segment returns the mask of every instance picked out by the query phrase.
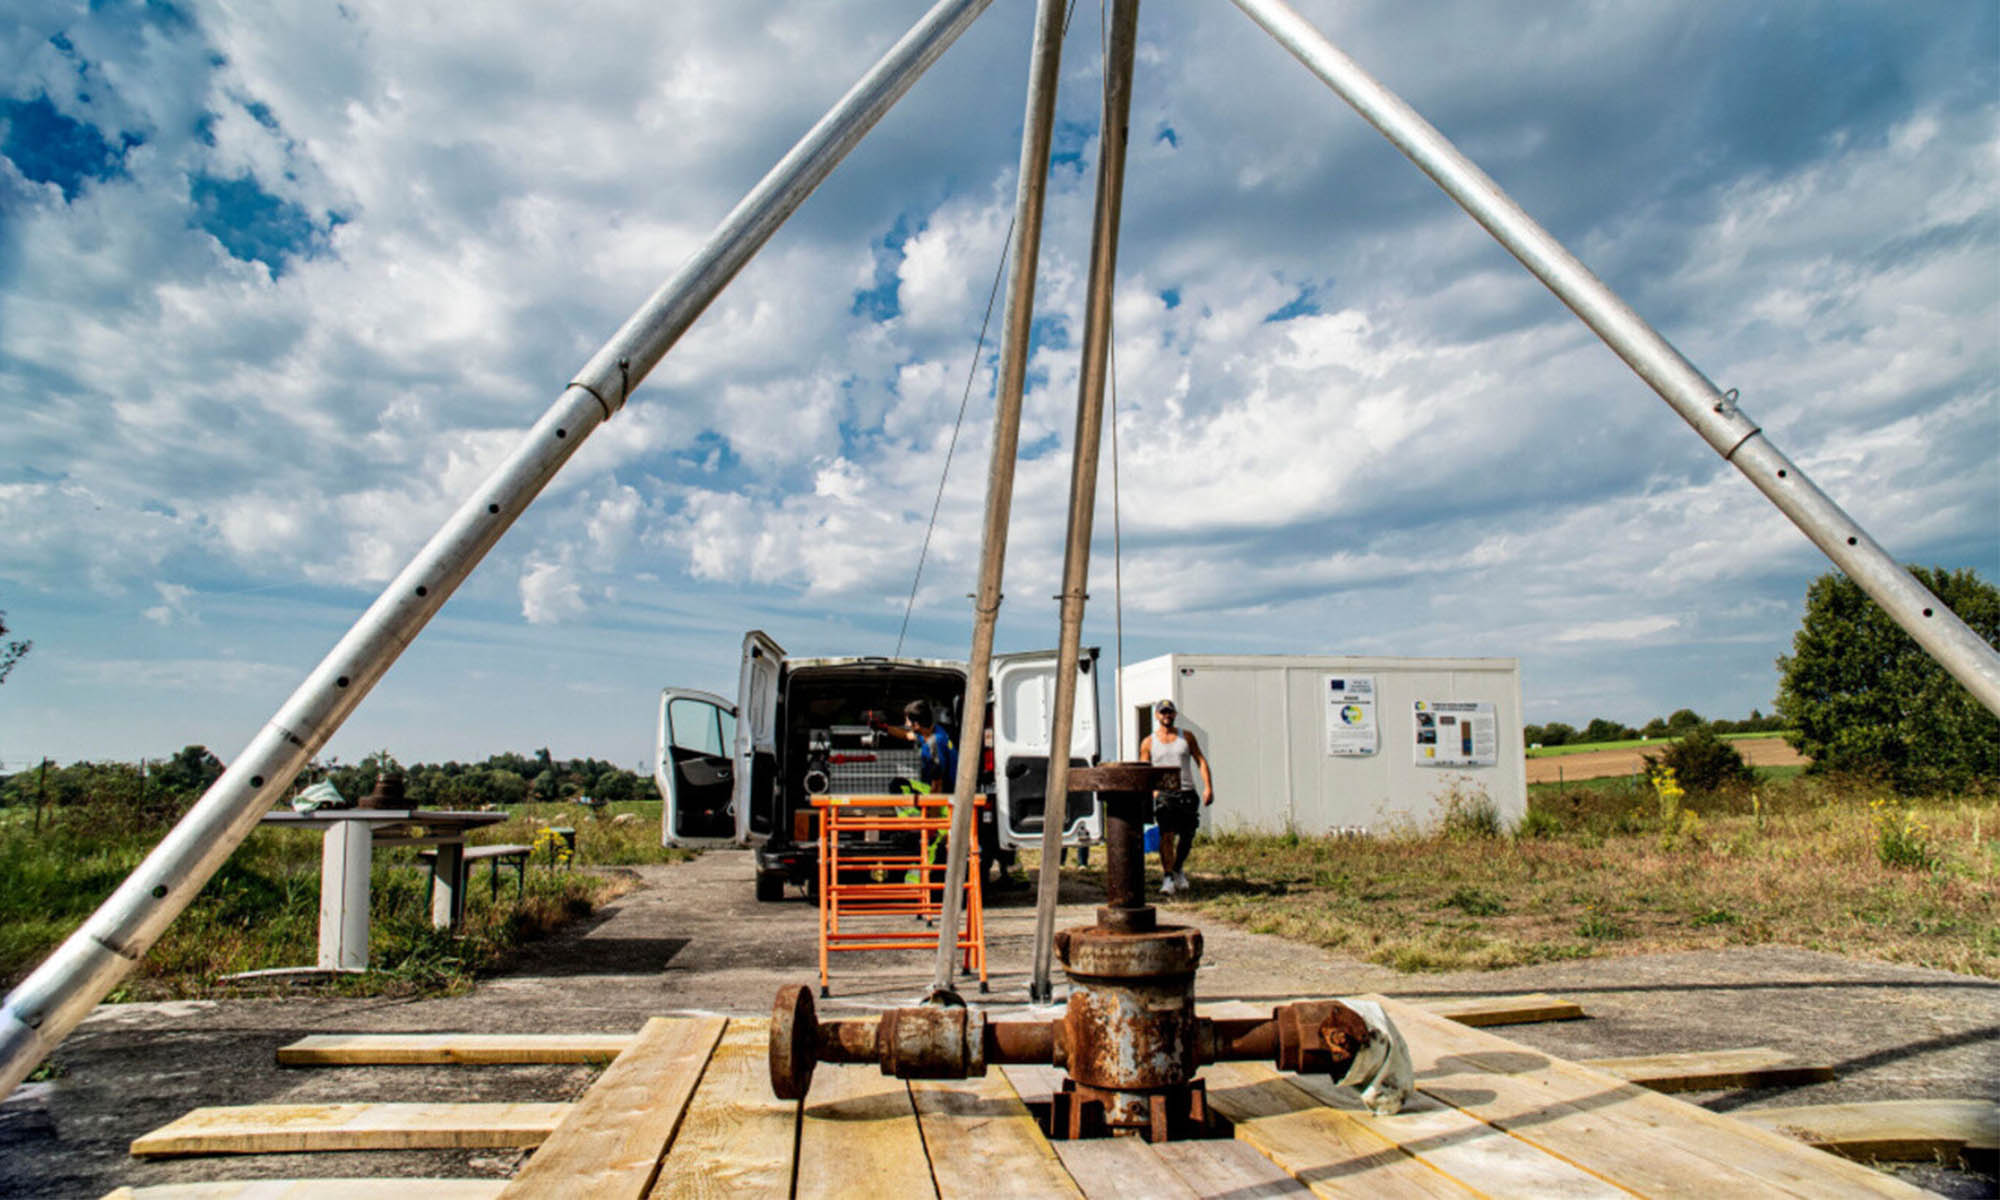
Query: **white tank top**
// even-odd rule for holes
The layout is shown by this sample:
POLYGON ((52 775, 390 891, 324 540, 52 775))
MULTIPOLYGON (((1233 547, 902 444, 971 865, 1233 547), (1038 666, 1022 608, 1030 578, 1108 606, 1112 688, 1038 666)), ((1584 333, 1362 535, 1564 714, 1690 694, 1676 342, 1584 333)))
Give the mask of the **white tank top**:
POLYGON ((1152 766, 1177 768, 1180 773, 1180 787, 1184 790, 1197 790, 1193 766, 1188 751, 1188 743, 1185 733, 1178 733, 1171 742, 1154 735, 1149 742, 1149 757, 1152 766))

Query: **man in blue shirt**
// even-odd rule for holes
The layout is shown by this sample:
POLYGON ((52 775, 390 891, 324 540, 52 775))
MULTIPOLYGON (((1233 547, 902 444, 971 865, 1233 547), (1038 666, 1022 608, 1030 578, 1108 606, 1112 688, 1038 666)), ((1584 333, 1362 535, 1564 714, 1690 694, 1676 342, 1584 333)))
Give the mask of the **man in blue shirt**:
POLYGON ((950 795, 956 783, 957 755, 952 739, 947 731, 935 722, 935 714, 929 702, 920 699, 909 702, 904 708, 905 726, 899 727, 882 724, 877 727, 890 736, 915 743, 919 752, 918 791, 934 795, 950 795))

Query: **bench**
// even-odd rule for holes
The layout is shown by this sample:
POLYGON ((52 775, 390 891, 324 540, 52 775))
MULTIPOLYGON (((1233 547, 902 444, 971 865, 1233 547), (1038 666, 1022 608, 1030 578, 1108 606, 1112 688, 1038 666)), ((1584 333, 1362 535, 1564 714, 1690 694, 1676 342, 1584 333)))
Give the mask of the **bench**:
MULTIPOLYGON (((461 894, 475 860, 489 861, 489 881, 491 897, 497 901, 498 871, 503 863, 514 866, 517 872, 517 900, 524 894, 526 864, 533 848, 524 844, 498 844, 494 845, 468 846, 463 849, 460 867, 461 875, 454 888, 461 894)), ((436 852, 432 850, 419 851, 420 856, 432 864, 432 878, 426 892, 435 884, 436 852)))

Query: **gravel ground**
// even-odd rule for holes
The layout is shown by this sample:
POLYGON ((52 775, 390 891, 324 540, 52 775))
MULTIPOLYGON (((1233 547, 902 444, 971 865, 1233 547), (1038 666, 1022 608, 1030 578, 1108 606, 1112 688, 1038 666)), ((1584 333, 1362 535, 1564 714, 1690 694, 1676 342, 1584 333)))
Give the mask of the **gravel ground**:
MULTIPOLYGON (((707 1012, 762 1016, 782 983, 817 981, 814 910, 802 901, 759 905, 752 897, 747 853, 714 851, 689 864, 636 869, 643 883, 584 928, 538 947, 512 970, 460 997, 412 1001, 352 999, 304 993, 275 998, 101 1006, 56 1053, 56 1078, 19 1089, 0 1106, 0 1196, 97 1197, 120 1185, 307 1176, 506 1176, 520 1159, 509 1152, 366 1152, 139 1161, 125 1152, 131 1139, 200 1106, 376 1100, 573 1100, 593 1078, 590 1068, 568 1066, 280 1068, 276 1048, 311 1032, 470 1031, 631 1031, 649 1016, 707 1012)), ((2000 982, 1778 947, 1604 958, 1485 973, 1405 975, 1278 939, 1210 924, 1200 989, 1204 999, 1257 999, 1376 991, 1417 999, 1551 991, 1582 1001, 1591 1019, 1497 1029, 1512 1040, 1570 1059, 1769 1044, 1836 1065, 1836 1081, 1800 1087, 1688 1095, 1715 1110, 1870 1099, 2000 1097, 2000 982)), ((929 983, 928 954, 861 954, 835 960, 828 1014, 841 1015, 908 1003, 929 983)), ((1003 895, 987 911, 991 993, 967 995, 1002 1016, 1036 1012, 1025 1001, 1033 900, 1026 892, 1003 895)), ((1994 1179, 1958 1171, 1904 1167, 1902 1176, 1948 1196, 1994 1196, 1994 1179)), ((1089 923, 1095 894, 1065 894, 1062 924, 1089 923)))

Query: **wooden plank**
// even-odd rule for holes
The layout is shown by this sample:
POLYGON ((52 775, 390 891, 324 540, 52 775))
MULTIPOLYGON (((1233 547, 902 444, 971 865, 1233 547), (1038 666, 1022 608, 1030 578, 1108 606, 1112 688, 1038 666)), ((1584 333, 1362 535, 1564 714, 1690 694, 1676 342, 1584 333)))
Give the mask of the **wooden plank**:
POLYGON ((410 1178, 327 1178, 199 1182, 119 1188, 107 1194, 102 1200, 412 1200, 495 1200, 506 1185, 506 1180, 410 1178))
POLYGON ((1583 1065, 1659 1092, 1677 1092, 1746 1087, 1776 1086, 1829 1081, 1836 1076, 1831 1064, 1808 1063, 1787 1052, 1768 1047, 1747 1047, 1721 1050, 1581 1060, 1583 1065))
POLYGON ((1957 1157, 1963 1150, 1990 1153, 2000 1149, 2000 1104, 1990 1100, 1964 1099, 1956 1100, 1895 1100, 1744 1110, 1731 1114, 1738 1120, 1800 1140, 1819 1149, 1861 1160, 1877 1159, 1902 1161, 1957 1157))
POLYGON ((539 1063, 607 1063, 633 1044, 633 1034, 496 1034, 432 1033, 424 1034, 313 1034, 278 1049, 277 1062, 293 1066, 340 1065, 518 1064, 539 1063))
POLYGON ((1039 1197, 1077 1197, 1082 1194, 1057 1158, 1041 1128, 1005 1076, 992 1070, 984 1077, 959 1081, 914 1081, 909 1085, 938 1194, 941 1198, 1016 1197, 1027 1200, 1039 1197))
POLYGON ((772 1094, 768 1063, 768 1020, 731 1020, 700 1082, 650 1195, 654 1198, 696 1198, 700 1200, 790 1196, 800 1105, 778 1099, 772 1094))
POLYGON ((902 1081, 883 1076, 876 1065, 821 1065, 816 1071, 801 1114, 794 1196, 802 1200, 812 1197, 863 1197, 902 1198, 937 1195, 909 1091, 902 1081))
POLYGON ((1055 1141, 1050 1145, 1087 1200, 1200 1200, 1200 1195, 1162 1161, 1154 1147, 1134 1137, 1055 1141))
POLYGON ((173 1122, 133 1141, 129 1152, 142 1157, 201 1154, 298 1152, 380 1149, 494 1149, 532 1147, 541 1143, 561 1122, 572 1106, 558 1103, 346 1103, 197 1108, 173 1122))
POLYGON ((1839 1193, 1916 1197, 1925 1194, 1900 1182, 1830 1156, 1804 1153, 1804 1148, 1759 1129, 1429 1013, 1414 1005, 1382 1000, 1409 1044, 1422 1091, 1632 1191, 1657 1194, 1766 1195, 1776 1192, 1808 1197, 1839 1193))
POLYGON ((1231 1200, 1295 1200, 1312 1195, 1308 1188, 1245 1141, 1210 1138, 1162 1144, 1154 1147, 1157 1157, 1198 1195, 1205 1197, 1227 1197, 1231 1200))
POLYGON ((1573 1001, 1541 993, 1517 996, 1448 1000, 1427 1000, 1418 1002, 1427 1010, 1471 1027, 1485 1027, 1502 1025, 1580 1019, 1587 1015, 1581 1005, 1573 1001))
POLYGON ((502 1195, 511 1199, 588 1196, 596 1200, 641 1200, 650 1189, 688 1103, 727 1022, 723 1017, 652 1018, 642 1027, 632 1046, 616 1058, 571 1110, 565 1120, 536 1151, 502 1195))
POLYGON ((1368 1112, 1353 1089, 1339 1087, 1325 1077, 1284 1076, 1323 1104, 1349 1114, 1353 1120, 1430 1166, 1487 1194, 1545 1197, 1596 1198, 1624 1197, 1628 1192, 1579 1167, 1420 1092, 1412 1096, 1400 1113, 1381 1117, 1368 1112))
POLYGON ((1204 1071, 1210 1106, 1234 1122, 1237 1139, 1244 1140, 1317 1194, 1330 1197, 1360 1195, 1388 1198, 1472 1198, 1482 1194, 1418 1160, 1346 1113, 1323 1107, 1317 1099, 1260 1064, 1216 1063, 1204 1071))

